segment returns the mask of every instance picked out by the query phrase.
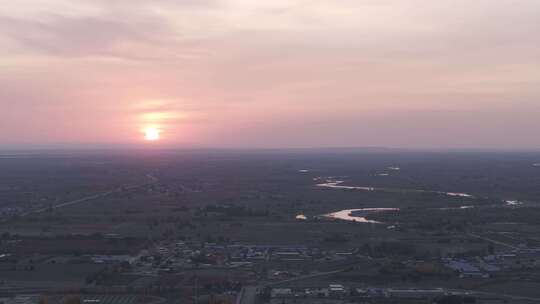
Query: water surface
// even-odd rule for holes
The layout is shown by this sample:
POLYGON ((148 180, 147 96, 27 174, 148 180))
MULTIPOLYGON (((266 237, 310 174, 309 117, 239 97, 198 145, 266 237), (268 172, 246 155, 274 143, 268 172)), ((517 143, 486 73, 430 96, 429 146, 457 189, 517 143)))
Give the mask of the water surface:
POLYGON ((347 209, 323 215, 323 217, 342 220, 359 222, 362 223, 375 223, 379 224, 383 222, 381 222, 367 219, 366 217, 370 214, 382 212, 393 211, 398 211, 400 208, 360 208, 358 209, 347 209))

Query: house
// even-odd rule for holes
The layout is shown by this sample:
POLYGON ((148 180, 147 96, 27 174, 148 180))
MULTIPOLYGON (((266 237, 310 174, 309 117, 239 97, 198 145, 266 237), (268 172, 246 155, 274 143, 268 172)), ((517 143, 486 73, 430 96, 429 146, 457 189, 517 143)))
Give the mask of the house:
POLYGON ((292 289, 290 288, 276 288, 272 289, 270 294, 271 296, 271 298, 284 298, 291 297, 294 295, 292 289))
POLYGON ((346 291, 343 285, 339 284, 330 284, 329 287, 329 292, 330 296, 339 297, 341 297, 345 295, 346 293, 346 291))
POLYGON ((433 298, 445 295, 445 291, 441 288, 429 289, 398 289, 388 288, 385 293, 387 297, 398 298, 416 299, 425 298, 433 298))

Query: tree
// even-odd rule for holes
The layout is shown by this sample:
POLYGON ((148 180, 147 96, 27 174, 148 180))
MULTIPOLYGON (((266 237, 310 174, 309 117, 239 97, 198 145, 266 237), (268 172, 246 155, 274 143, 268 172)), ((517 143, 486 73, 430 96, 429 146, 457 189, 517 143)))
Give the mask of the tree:
POLYGON ((81 304, 82 301, 81 300, 80 296, 76 295, 68 295, 64 297, 61 302, 63 304, 81 304))
POLYGON ((41 296, 39 299, 38 304, 49 304, 49 300, 47 296, 41 296))

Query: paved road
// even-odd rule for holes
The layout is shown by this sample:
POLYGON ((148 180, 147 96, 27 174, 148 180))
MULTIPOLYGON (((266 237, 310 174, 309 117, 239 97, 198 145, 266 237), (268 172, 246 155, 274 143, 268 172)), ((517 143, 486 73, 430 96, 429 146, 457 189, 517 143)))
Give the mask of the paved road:
POLYGON ((243 287, 237 299, 236 304, 253 304, 255 303, 258 287, 256 286, 247 286, 243 287))
POLYGON ((278 285, 285 283, 287 283, 304 280, 319 277, 326 276, 343 272, 347 271, 347 269, 341 269, 332 271, 326 272, 324 272, 307 275, 297 277, 280 281, 276 282, 272 282, 264 284, 261 286, 262 288, 267 287, 278 285))
MULTIPOLYGON (((285 283, 286 283, 330 275, 338 273, 347 271, 349 269, 341 269, 337 270, 301 276, 295 278, 274 282, 268 282, 262 283, 257 286, 247 286, 243 288, 239 298, 237 300, 236 304, 254 304, 256 299, 257 291, 262 290, 267 287, 270 287, 285 283)), ((464 290, 448 289, 445 291, 449 292, 458 293, 468 295, 473 295, 478 296, 504 298, 514 300, 522 300, 540 303, 540 298, 538 298, 499 293, 486 292, 469 290, 464 290)), ((510 246, 512 245, 506 244, 510 246)))
POLYGON ((81 198, 66 202, 47 207, 39 209, 29 211, 20 215, 22 216, 26 216, 37 213, 42 213, 52 209, 56 209, 77 204, 97 199, 105 197, 114 193, 118 193, 127 190, 131 190, 139 188, 153 184, 158 182, 158 178, 150 174, 145 175, 149 180, 148 182, 141 184, 121 187, 115 188, 115 189, 99 193, 81 198))
POLYGON ((520 248, 511 244, 506 243, 492 239, 481 236, 476 234, 471 233, 467 234, 472 237, 484 240, 492 243, 514 249, 518 249, 519 250, 520 248))
POLYGON ((281 284, 304 280, 319 277, 326 276, 346 271, 349 269, 339 269, 334 271, 322 272, 313 274, 305 275, 289 279, 273 282, 263 282, 257 286, 245 286, 237 299, 236 304, 251 304, 255 303, 256 297, 258 291, 263 289, 281 284))
POLYGON ((466 290, 462 290, 448 289, 450 290, 446 290, 447 292, 456 293, 464 295, 469 295, 480 296, 489 297, 504 298, 514 300, 522 300, 536 302, 540 303, 540 298, 531 297, 514 295, 501 293, 486 292, 480 291, 466 290))

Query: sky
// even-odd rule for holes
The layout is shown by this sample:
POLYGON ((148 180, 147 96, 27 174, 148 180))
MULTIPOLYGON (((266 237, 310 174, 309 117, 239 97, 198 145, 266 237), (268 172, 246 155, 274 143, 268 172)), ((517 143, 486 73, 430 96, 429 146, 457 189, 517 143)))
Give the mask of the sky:
POLYGON ((540 1, 536 0, 256 0, 16 0, 0 4, 0 147, 121 145, 167 147, 273 148, 330 147, 360 147, 540 149, 540 1), (159 130, 160 140, 144 140, 144 129, 159 130))

